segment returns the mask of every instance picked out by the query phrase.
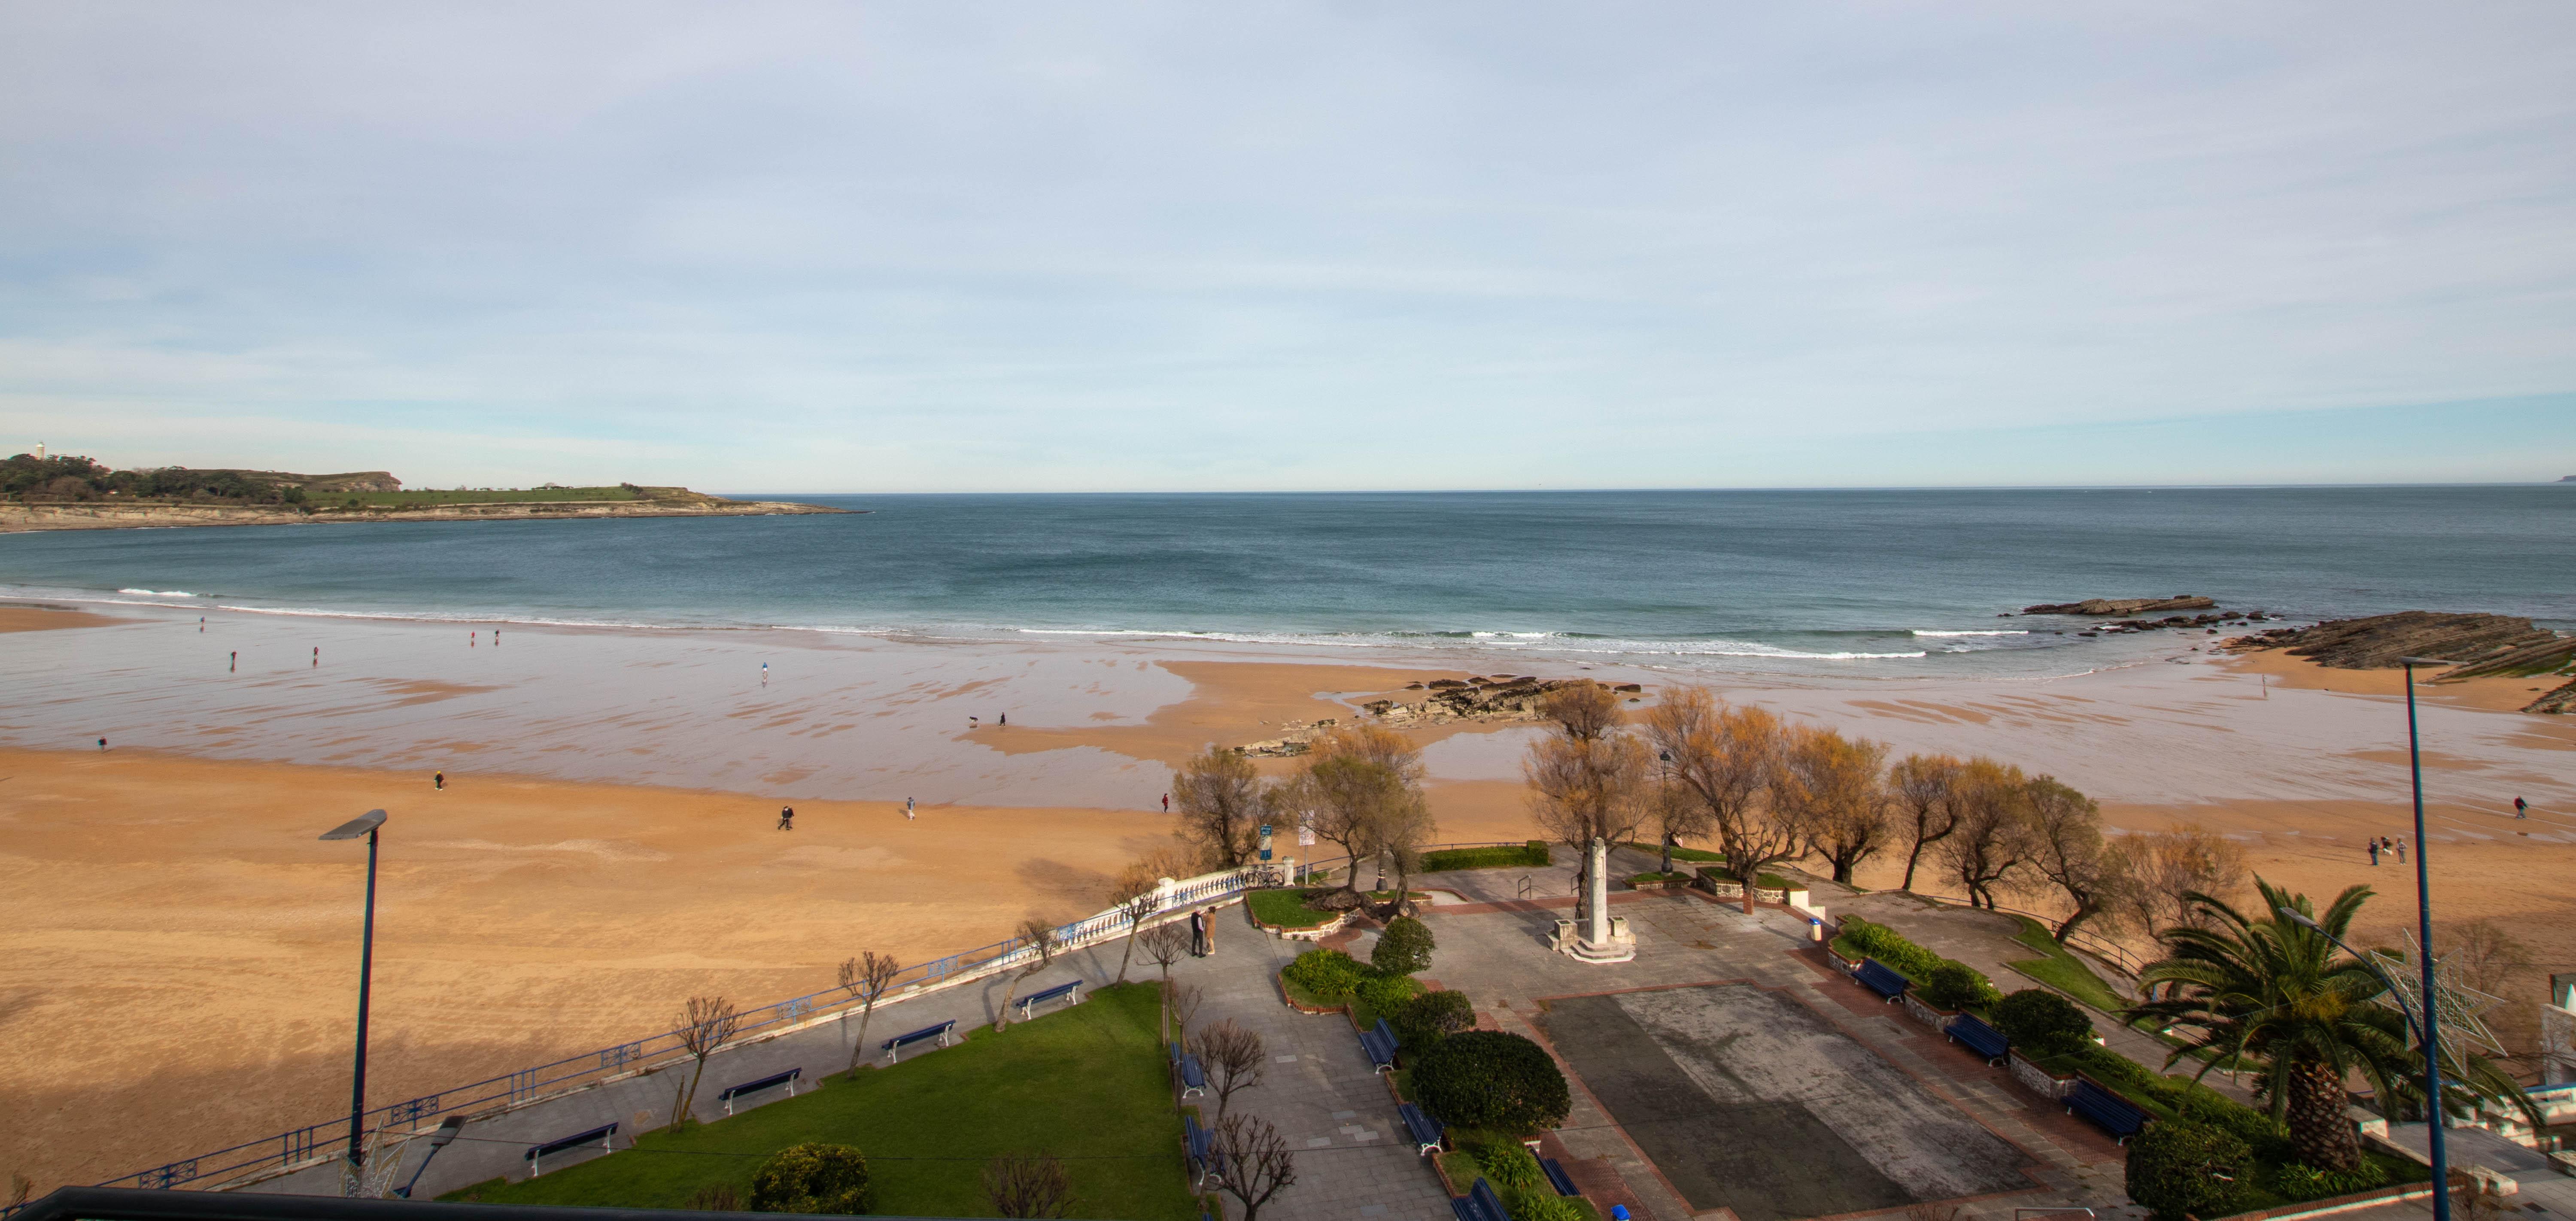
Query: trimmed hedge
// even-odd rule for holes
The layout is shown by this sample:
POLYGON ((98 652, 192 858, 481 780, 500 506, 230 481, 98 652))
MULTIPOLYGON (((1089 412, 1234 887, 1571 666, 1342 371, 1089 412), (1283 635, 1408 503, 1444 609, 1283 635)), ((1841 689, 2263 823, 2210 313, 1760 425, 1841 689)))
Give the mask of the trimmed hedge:
POLYGON ((1386 1017, 1402 1046, 1418 1054, 1447 1036, 1471 1029, 1474 1024, 1473 1006, 1465 993, 1456 991, 1437 991, 1420 994, 1386 1017))
POLYGON ((1483 1128, 1511 1135, 1529 1134, 1562 1124, 1570 1108, 1570 1090, 1562 1072, 1543 1049, 1524 1036, 1498 1031, 1468 1030, 1443 1039, 1421 1054, 1409 1070, 1409 1082, 1424 1107, 1452 1127, 1483 1128))
POLYGON ((1956 1011, 1967 1010, 1983 1011, 1999 1003, 2002 996, 1981 973, 1961 962, 1946 959, 1939 962, 1923 981, 1918 993, 1925 1003, 1939 1009, 1956 1011))
POLYGON ((1389 921, 1372 950, 1371 964, 1380 972, 1397 975, 1410 975, 1430 968, 1436 941, 1429 927, 1420 919, 1409 916, 1398 916, 1389 921))
POLYGON ((1840 941, 1861 956, 1874 958, 1913 980, 1924 981, 1945 960, 1886 925, 1873 923, 1854 917, 1842 919, 1840 941))
POLYGON ((1459 870, 1518 867, 1544 867, 1551 864, 1549 847, 1545 841, 1532 840, 1521 846, 1500 846, 1438 850, 1425 853, 1417 873, 1431 873, 1459 870))
POLYGON ((2073 1002, 2045 988, 2028 988, 2006 995, 1993 1009, 1994 1026, 2027 1055, 2034 1058, 2072 1054, 2092 1046, 2093 1023, 2073 1002))
MULTIPOLYGON (((1701 881, 1740 884, 1741 879, 1732 871, 1722 866, 1704 866, 1695 871, 1701 881)), ((1755 885, 1757 890, 1774 890, 1803 889, 1805 888, 1779 875, 1768 873, 1758 874, 1755 885)))
POLYGON ((1325 1004, 1341 1004, 1349 1001, 1369 973, 1362 965, 1340 950, 1318 948, 1300 955, 1281 971, 1282 977, 1325 1004))
POLYGON ((2181 1122, 2157 1122, 2128 1141, 2125 1188, 2132 1200, 2148 1208, 2157 1218, 2174 1221, 2187 1215, 2222 1215, 2240 1207, 2253 1173, 2253 1154, 2244 1141, 2215 1127, 2181 1122))
POLYGON ((1353 991, 1357 1000, 1380 1017, 1390 1017, 1406 1008, 1420 992, 1420 984, 1409 975, 1378 973, 1361 980, 1353 991))

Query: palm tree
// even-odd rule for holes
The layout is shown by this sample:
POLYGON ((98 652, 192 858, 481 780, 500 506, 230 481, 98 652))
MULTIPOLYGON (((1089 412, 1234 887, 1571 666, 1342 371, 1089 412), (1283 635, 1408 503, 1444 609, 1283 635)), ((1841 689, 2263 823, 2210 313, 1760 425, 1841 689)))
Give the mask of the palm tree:
MULTIPOLYGON (((2373 891, 2358 884, 2343 891, 2322 916, 2314 916, 2310 900, 2256 878, 2268 918, 2256 922, 2209 895, 2191 891, 2185 900, 2205 924, 2170 928, 2159 934, 2168 954, 2139 975, 2144 995, 2154 996, 2161 984, 2165 998, 2142 1003, 2124 1013, 2195 1033, 2190 1041, 2167 1057, 2166 1068, 2190 1054, 2204 1059, 2195 1080, 2232 1055, 2264 1064, 2253 1085, 2268 1098, 2274 1120, 2285 1123, 2301 1161, 2325 1171, 2357 1169, 2362 1158, 2354 1125, 2347 1119, 2346 1079, 2358 1072, 2392 1106, 2421 1102, 2420 1055, 2409 1046, 2406 1021, 2395 1008, 2375 1002, 2387 989, 2373 966, 2335 946, 2373 891), (2316 919, 2314 929, 2277 914, 2286 907, 2316 919)), ((2446 1054, 2446 1075, 2460 1087, 2445 1100, 2454 1114, 2467 1110, 2474 1096, 2527 1103, 2514 1083, 2481 1056, 2462 1064, 2446 1054)))

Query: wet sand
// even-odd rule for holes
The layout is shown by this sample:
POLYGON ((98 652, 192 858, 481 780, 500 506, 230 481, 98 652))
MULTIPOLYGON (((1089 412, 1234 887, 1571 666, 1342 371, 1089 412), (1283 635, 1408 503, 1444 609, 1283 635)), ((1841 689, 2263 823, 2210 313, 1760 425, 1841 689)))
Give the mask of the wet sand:
MULTIPOLYGON (((869 947, 923 959, 992 942, 1025 913, 1065 918, 1097 909, 1108 873, 1162 839, 1169 764, 1206 746, 1276 738, 1281 721, 1350 716, 1357 701, 1456 669, 1178 642, 971 645, 804 632, 509 628, 497 649, 486 626, 232 614, 138 610, 118 619, 31 609, 1 616, 67 625, 0 654, 12 701, 0 710, 0 1030, 19 1056, 0 1114, 0 1149, 40 1187, 98 1179, 329 1117, 344 1101, 362 850, 311 837, 370 806, 389 809, 371 1096, 393 1100, 664 1029, 686 995, 711 990, 760 1004, 830 985, 833 963, 869 947), (782 801, 799 807, 798 831, 770 829, 782 801), (899 816, 907 794, 925 805, 915 824, 899 816)), ((2193 820, 2244 839, 2260 870, 2318 894, 2361 879, 2381 886, 2373 928, 2411 906, 2411 875, 2367 867, 2362 836, 2406 833, 2403 707, 2387 695, 2276 680, 2177 642, 2165 658, 2053 681, 1721 681, 1728 696, 1914 749, 1989 753, 2085 788, 2123 829, 2193 820)), ((2520 917, 2545 958, 2576 970, 2576 791, 2572 719, 2497 712, 2474 691, 2443 690, 2424 707, 2439 893, 2460 895, 2446 913, 2520 917), (2518 792, 2538 807, 2528 824, 2498 817, 2518 792)), ((1508 840, 1533 834, 1518 777, 1528 726, 1452 725, 1421 731, 1443 841, 1508 840)), ((1670 673, 1605 665, 1590 676, 1661 687, 1670 673)))

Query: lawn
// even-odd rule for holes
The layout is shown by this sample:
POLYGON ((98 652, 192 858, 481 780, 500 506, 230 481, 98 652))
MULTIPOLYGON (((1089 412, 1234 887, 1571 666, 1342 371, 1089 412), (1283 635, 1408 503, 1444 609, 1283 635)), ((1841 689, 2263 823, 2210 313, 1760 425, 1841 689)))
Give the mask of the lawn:
MULTIPOLYGON (((995 1032, 977 1027, 961 1045, 926 1053, 891 1068, 871 1067, 829 1078, 820 1090, 677 1133, 647 1133, 636 1147, 515 1184, 492 1180, 441 1198, 501 1203, 679 1208, 701 1187, 728 1183, 747 1200, 753 1172, 769 1154, 792 1143, 819 1141, 855 1145, 867 1155, 879 1213, 935 1217, 996 1216, 980 1185, 980 1173, 993 1155, 1038 1150, 1065 1158, 1077 1193, 1071 1216, 1149 1221, 1190 1221, 1200 1211, 1187 1188, 1180 1150, 1181 1121, 1171 1105, 1157 988, 1132 984, 1094 990, 1082 1004, 995 1032)), ((701 1091, 712 1094, 717 1073, 701 1091)))
POLYGON ((2008 966, 2099 1011, 2116 1014, 2128 1004, 2086 964, 2054 940, 2046 926, 2028 917, 2016 917, 2022 927, 2015 937, 2015 942, 2042 954, 2040 958, 2008 962, 2008 966))
POLYGON ((1245 900, 1255 920, 1267 926, 1296 929, 1318 927, 1334 919, 1336 914, 1307 908, 1306 901, 1309 895, 1322 893, 1321 889, 1276 888, 1251 891, 1245 900))
MULTIPOLYGON (((1722 852, 1676 846, 1671 851, 1673 860, 1706 863, 1723 863, 1726 858, 1722 852)), ((1659 845, 1631 841, 1627 844, 1628 848, 1660 857, 1663 850, 1659 845)))
POLYGON ((1550 864, 1550 849, 1544 841, 1530 841, 1523 845, 1438 850, 1424 853, 1419 873, 1478 869, 1544 867, 1550 864))

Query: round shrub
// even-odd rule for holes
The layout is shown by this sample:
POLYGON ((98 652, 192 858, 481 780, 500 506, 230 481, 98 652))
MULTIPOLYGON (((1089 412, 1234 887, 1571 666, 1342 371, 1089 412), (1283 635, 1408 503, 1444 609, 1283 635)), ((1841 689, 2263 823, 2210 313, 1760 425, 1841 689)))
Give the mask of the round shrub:
POLYGON ((1408 975, 1395 974, 1391 975, 1372 975, 1362 981, 1356 989, 1357 998, 1379 1015, 1390 1019, 1410 1003, 1420 989, 1420 984, 1408 975))
POLYGON ((1982 1007, 1994 1003, 1997 998, 1995 990, 1978 971, 1954 960, 1943 960, 1925 975, 1918 994, 1925 1003, 1939 1009, 1960 1010, 1982 1007))
POLYGON ((1364 976, 1361 965, 1340 950, 1318 949, 1300 955, 1282 970, 1282 976, 1321 1002, 1339 1004, 1348 1001, 1364 976))
POLYGON ((1417 1054, 1449 1035, 1470 1029, 1474 1024, 1472 1005, 1465 993, 1456 991, 1435 991, 1416 996, 1387 1018, 1401 1045, 1417 1054))
POLYGON ((1441 1040, 1421 1054, 1410 1071, 1410 1083, 1425 1108, 1451 1126, 1488 1129, 1513 1134, 1537 1132, 1563 1122, 1570 1107, 1570 1091, 1562 1072, 1544 1050, 1526 1037, 1505 1032, 1469 1030, 1441 1040))
POLYGON ((1423 920, 1409 916, 1398 916, 1389 922, 1372 951, 1371 963, 1381 972, 1398 975, 1411 975, 1429 968, 1435 943, 1433 935, 1423 920))
POLYGON ((755 1211, 812 1214, 855 1215, 871 1211, 874 1201, 866 1162, 860 1150, 852 1146, 821 1143, 803 1143, 784 1148, 760 1165, 753 1175, 750 1208, 755 1211))
POLYGON ((2018 1048, 2033 1057, 2057 1056, 2077 1052, 2090 1045, 2094 1027, 2089 1017, 2071 1001, 2048 989, 2030 988, 2016 991, 2002 999, 1993 1009, 1994 1025, 2018 1048))
POLYGON ((2132 1199, 2166 1221, 2174 1221, 2188 1214, 2208 1215, 2232 1211, 2242 1199, 2245 1181, 2253 1169, 2251 1152, 2244 1141, 2216 1128, 2185 1122, 2155 1122, 2128 1142, 2125 1188, 2132 1199))

